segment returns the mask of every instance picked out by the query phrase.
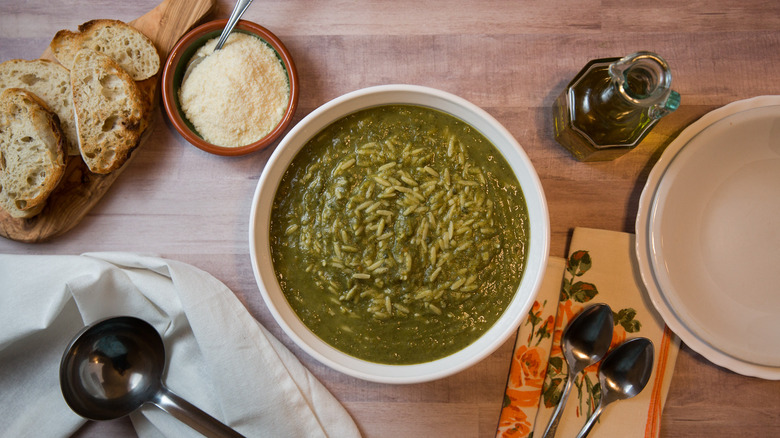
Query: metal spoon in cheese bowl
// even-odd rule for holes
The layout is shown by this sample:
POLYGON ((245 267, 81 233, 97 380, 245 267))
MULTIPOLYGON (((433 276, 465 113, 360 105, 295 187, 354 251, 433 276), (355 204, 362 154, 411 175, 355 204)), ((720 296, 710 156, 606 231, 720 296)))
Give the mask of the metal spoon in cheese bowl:
POLYGON ((596 304, 586 308, 582 312, 572 319, 562 335, 561 342, 561 347, 568 366, 568 377, 564 387, 558 404, 546 428, 543 438, 551 438, 555 436, 570 390, 574 383, 575 378, 587 367, 600 361, 608 351, 611 344, 613 328, 613 314, 611 308, 606 304, 596 304))
POLYGON ((154 327, 139 318, 123 316, 106 319, 85 328, 76 335, 67 348, 60 363, 60 383, 63 397, 74 412, 85 418, 93 420, 107 420, 119 418, 131 413, 147 403, 152 403, 207 437, 243 437, 235 431, 170 391, 161 381, 165 364, 165 351, 162 339, 154 327))
POLYGON ((623 343, 614 349, 604 358, 599 371, 599 378, 601 393, 599 404, 576 438, 582 438, 586 437, 603 411, 604 407, 615 401, 631 398, 640 393, 649 381, 653 368, 653 344, 648 338, 633 338, 623 343))
MULTIPOLYGON (((239 20, 252 2, 254 0, 238 0, 232 11, 227 23, 221 34, 214 48, 214 51, 220 50, 235 27, 239 20)), ((207 55, 202 55, 192 59, 188 65, 183 77, 182 82, 186 81, 191 72, 207 55)))

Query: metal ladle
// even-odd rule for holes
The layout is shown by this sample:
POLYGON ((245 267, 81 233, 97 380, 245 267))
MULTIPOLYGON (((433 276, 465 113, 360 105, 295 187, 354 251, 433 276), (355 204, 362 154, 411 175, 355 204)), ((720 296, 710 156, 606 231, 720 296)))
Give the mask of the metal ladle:
MULTIPOLYGON (((215 52, 221 49, 232 31, 244 13, 249 7, 253 0, 238 0, 232 11, 227 23, 220 36, 215 46, 214 51, 215 52)), ((209 55, 202 55, 195 58, 191 59, 183 76, 182 83, 188 78, 190 74, 197 65, 205 59, 209 55)))
POLYGON ((243 437, 235 431, 170 391, 161 381, 165 364, 165 348, 161 337, 154 327, 141 319, 123 316, 106 319, 85 328, 74 337, 63 356, 60 365, 60 385, 64 398, 73 411, 83 417, 93 420, 110 420, 128 415, 146 403, 152 403, 207 437, 243 437))
POLYGON ((610 352, 604 359, 600 367, 599 374, 601 393, 599 404, 576 438, 582 438, 586 437, 603 411, 604 407, 615 401, 631 398, 640 393, 649 381, 653 368, 654 355, 652 342, 646 338, 635 338, 625 342, 610 352))
POLYGON ((608 351, 611 343, 613 328, 613 314, 611 308, 606 304, 595 304, 585 309, 570 322, 562 335, 561 342, 561 347, 568 366, 568 377, 562 392, 560 400, 546 428, 543 438, 551 438, 555 436, 570 390, 577 375, 581 373, 587 367, 600 361, 608 351))

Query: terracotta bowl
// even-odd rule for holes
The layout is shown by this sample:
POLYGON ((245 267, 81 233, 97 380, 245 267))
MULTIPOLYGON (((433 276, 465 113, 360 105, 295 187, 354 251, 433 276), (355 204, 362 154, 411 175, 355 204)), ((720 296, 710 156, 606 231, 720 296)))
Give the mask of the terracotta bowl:
POLYGON ((255 35, 270 45, 276 52, 286 71, 290 86, 290 97, 284 116, 274 129, 264 137, 253 143, 238 147, 228 147, 215 145, 203 139, 187 119, 181 109, 178 94, 188 62, 199 48, 212 38, 218 38, 227 23, 226 18, 205 23, 185 34, 172 49, 165 63, 162 78, 162 99, 165 110, 175 129, 189 142, 200 149, 217 155, 230 156, 245 155, 265 148, 279 138, 290 124, 297 106, 299 91, 297 72, 293 60, 285 46, 273 33, 261 26, 252 22, 242 20, 238 22, 233 32, 243 32, 255 35))

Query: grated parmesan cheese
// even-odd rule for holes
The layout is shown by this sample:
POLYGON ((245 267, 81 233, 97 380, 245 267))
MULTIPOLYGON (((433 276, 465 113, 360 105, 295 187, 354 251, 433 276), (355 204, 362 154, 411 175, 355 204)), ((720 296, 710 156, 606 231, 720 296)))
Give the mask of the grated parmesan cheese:
POLYGON ((226 147, 240 147, 257 141, 272 131, 283 117, 289 101, 290 87, 286 72, 273 49, 257 37, 243 33, 233 32, 219 51, 213 51, 218 38, 210 39, 192 58, 207 55, 191 72, 179 91, 180 104, 187 118, 203 138, 213 144, 226 147))

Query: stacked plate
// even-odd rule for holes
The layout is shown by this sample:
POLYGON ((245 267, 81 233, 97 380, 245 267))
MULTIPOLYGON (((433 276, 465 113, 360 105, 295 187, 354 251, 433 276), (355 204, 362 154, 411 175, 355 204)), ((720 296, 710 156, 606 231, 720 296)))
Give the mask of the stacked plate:
POLYGON ((691 348, 714 363, 741 374, 768 379, 780 379, 780 96, 763 96, 732 103, 707 114, 684 130, 667 148, 651 172, 641 197, 636 226, 636 248, 640 272, 652 302, 670 328, 691 348))

